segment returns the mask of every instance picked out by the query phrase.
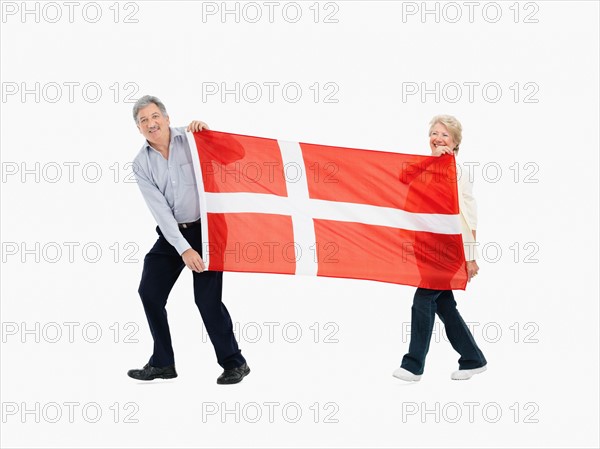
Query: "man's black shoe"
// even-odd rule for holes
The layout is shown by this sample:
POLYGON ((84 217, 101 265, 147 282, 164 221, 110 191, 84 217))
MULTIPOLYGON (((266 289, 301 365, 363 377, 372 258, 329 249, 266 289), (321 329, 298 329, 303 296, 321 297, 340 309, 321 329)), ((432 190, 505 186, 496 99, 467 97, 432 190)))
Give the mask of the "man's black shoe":
POLYGON ((175 378, 178 376, 174 365, 162 368, 153 367, 148 362, 143 369, 137 369, 129 370, 127 374, 130 377, 139 380, 149 381, 157 378, 168 379, 175 378))
POLYGON ((245 362, 242 366, 231 369, 227 369, 219 376, 217 380, 217 384, 235 384, 241 382, 244 377, 250 373, 250 369, 245 362))

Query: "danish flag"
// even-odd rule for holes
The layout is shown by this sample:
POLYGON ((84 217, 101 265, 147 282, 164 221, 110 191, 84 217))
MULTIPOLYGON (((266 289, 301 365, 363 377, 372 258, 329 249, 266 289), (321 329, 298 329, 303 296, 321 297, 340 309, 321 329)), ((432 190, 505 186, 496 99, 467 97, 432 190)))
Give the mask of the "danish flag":
POLYGON ((188 136, 199 191, 203 242, 203 258, 209 270, 290 274, 374 280, 441 290, 466 288, 467 276, 460 224, 455 158, 449 155, 434 157, 300 143, 204 130, 188 136))

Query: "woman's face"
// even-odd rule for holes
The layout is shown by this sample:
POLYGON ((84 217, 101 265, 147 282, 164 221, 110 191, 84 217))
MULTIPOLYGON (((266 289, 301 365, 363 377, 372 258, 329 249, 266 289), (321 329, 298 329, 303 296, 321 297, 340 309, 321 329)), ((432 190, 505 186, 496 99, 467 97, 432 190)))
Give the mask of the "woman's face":
POLYGON ((454 141, 446 126, 440 123, 436 123, 431 129, 430 134, 430 146, 432 151, 439 146, 446 146, 453 150, 456 146, 454 141))

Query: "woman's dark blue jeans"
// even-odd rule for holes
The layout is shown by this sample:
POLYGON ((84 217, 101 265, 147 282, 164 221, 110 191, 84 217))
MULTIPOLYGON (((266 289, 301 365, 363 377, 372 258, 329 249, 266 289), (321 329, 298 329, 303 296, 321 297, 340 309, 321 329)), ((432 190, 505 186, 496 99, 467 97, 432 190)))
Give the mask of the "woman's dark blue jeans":
POLYGON ((477 345, 471 333, 456 307, 456 302, 451 290, 435 290, 418 288, 415 293, 412 308, 410 351, 403 357, 401 367, 419 376, 424 371, 425 359, 429 349, 436 313, 444 324, 447 337, 454 349, 460 354, 459 363, 459 369, 474 369, 484 366, 487 362, 482 352, 477 345))

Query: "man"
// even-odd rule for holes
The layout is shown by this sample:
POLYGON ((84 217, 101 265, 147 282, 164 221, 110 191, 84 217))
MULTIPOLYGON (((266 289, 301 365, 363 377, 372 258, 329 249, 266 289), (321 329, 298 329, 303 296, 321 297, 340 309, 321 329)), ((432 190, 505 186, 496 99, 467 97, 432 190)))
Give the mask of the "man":
MULTIPOLYGON (((128 376, 140 380, 168 379, 177 377, 167 315, 165 307, 169 293, 184 267, 192 269, 195 301, 215 350, 218 362, 225 371, 217 379, 217 384, 234 384, 240 382, 250 371, 236 341, 230 316, 221 300, 222 290, 222 272, 206 271, 202 256, 202 249, 199 199, 190 151, 184 128, 171 128, 169 116, 163 103, 157 97, 143 96, 133 106, 133 115, 139 131, 147 139, 134 161, 133 166, 138 185, 145 200, 158 225, 156 229, 159 238, 145 258, 139 291, 154 342, 154 350, 149 362, 141 369, 129 370, 128 376)), ((192 121, 186 129, 194 133, 209 127, 201 121, 192 121)))

